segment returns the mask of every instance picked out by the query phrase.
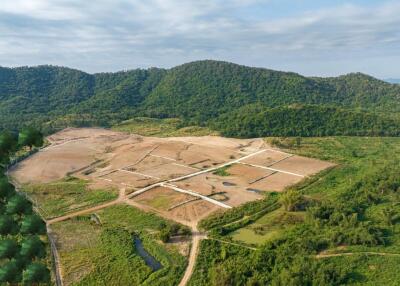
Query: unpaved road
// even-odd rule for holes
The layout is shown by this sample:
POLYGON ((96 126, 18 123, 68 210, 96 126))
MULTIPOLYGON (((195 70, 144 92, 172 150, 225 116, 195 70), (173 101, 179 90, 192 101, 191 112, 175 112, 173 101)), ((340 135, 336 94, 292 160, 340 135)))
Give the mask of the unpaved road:
POLYGON ((201 240, 206 238, 206 236, 205 235, 198 232, 197 227, 195 227, 193 231, 192 238, 192 243, 189 258, 187 267, 184 275, 180 283, 179 282, 179 286, 184 286, 187 284, 191 277, 195 267, 197 255, 198 255, 200 243, 201 240))

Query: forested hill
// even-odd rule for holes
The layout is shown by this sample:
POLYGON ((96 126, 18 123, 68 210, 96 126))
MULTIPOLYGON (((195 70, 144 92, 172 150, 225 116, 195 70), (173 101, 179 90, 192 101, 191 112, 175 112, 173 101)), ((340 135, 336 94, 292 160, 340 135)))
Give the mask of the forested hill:
MULTIPOLYGON (((246 67, 230 63, 215 61, 199 61, 182 65, 168 70, 155 68, 113 73, 90 74, 67 68, 48 66, 11 68, 0 68, 0 128, 17 128, 27 124, 54 126, 48 123, 58 122, 58 127, 62 125, 109 125, 135 116, 166 117, 179 117, 187 124, 222 126, 220 120, 240 118, 235 115, 240 111, 253 110, 246 105, 262 107, 264 112, 277 108, 282 110, 296 104, 308 110, 311 105, 313 110, 321 108, 320 113, 329 106, 341 114, 365 122, 361 127, 357 126, 357 135, 364 130, 370 130, 364 135, 375 135, 380 126, 391 125, 397 126, 398 113, 400 113, 400 86, 384 82, 363 74, 351 74, 335 78, 309 78, 293 73, 280 72, 266 69, 246 67)), ((306 119, 317 123, 319 119, 315 117, 318 112, 291 112, 291 116, 311 116, 306 119)), ((268 130, 261 131, 267 125, 258 127, 257 134, 269 134, 268 130)), ((228 128, 225 123, 224 127, 233 137, 235 128, 228 128)), ((327 126, 335 128, 331 121, 327 126)), ((334 129, 327 133, 336 134, 334 129)), ((229 124, 240 124, 240 122, 230 122, 229 124)), ((315 135, 312 128, 309 135, 315 135)), ((262 116, 259 111, 256 116, 262 116)))

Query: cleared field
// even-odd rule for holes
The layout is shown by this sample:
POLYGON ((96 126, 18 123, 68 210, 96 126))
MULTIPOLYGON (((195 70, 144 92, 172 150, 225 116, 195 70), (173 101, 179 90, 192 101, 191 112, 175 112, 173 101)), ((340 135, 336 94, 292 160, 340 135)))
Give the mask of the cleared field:
MULTIPOLYGON (((161 213, 165 217, 183 221, 192 225, 217 209, 234 207, 250 201, 261 199, 264 191, 282 191, 289 185, 299 182, 304 176, 313 174, 333 165, 326 162, 292 155, 270 147, 261 139, 234 139, 215 136, 191 137, 171 137, 167 138, 145 137, 96 128, 69 128, 50 136, 51 145, 19 164, 10 171, 10 175, 17 181, 23 184, 30 184, 34 182, 38 185, 61 180, 67 175, 91 182, 90 187, 80 190, 82 194, 99 189, 119 189, 119 202, 134 196, 132 204, 161 213)), ((90 204, 84 198, 81 203, 75 200, 76 195, 69 192, 60 192, 60 197, 55 197, 63 203, 62 208, 64 213, 76 208, 81 208, 90 204)), ((40 196, 38 200, 39 207, 46 206, 45 198, 50 197, 47 193, 40 196)), ((94 204, 105 200, 91 200, 94 204)), ((58 214, 54 209, 49 213, 58 214)))
POLYGON ((285 187, 292 185, 301 181, 303 178, 301 177, 288 174, 284 173, 276 172, 269 176, 250 185, 251 188, 254 189, 264 191, 283 191, 285 187))
MULTIPOLYGON (((190 190, 200 194, 208 196, 214 194, 222 193, 226 195, 227 199, 223 202, 231 206, 236 206, 244 203, 250 201, 256 200, 262 198, 262 194, 258 194, 247 190, 248 186, 246 180, 241 177, 237 176, 220 176, 208 173, 207 173, 177 182, 175 184, 181 188, 190 190)), ((227 171, 229 172, 229 168, 227 171)))
POLYGON ((279 162, 272 166, 277 169, 282 169, 286 171, 295 173, 303 175, 309 175, 317 173, 321 171, 330 167, 335 166, 332 163, 315 159, 308 158, 299 156, 294 156, 279 162))
POLYGON ((247 159, 242 162, 246 163, 253 164, 257 165, 268 166, 272 165, 277 162, 289 157, 291 155, 287 153, 274 151, 269 149, 270 150, 267 150, 263 153, 257 156, 247 159))
POLYGON ((164 211, 166 211, 173 207, 191 199, 192 196, 184 194, 178 193, 168 188, 162 187, 157 187, 151 190, 133 198, 133 200, 139 203, 148 205, 157 209, 164 211))

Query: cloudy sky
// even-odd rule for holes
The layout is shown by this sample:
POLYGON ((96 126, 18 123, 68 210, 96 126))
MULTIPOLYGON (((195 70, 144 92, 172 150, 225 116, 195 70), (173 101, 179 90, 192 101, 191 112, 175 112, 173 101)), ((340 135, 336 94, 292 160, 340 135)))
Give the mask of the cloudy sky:
POLYGON ((297 72, 307 75, 331 76, 356 71, 368 73, 381 78, 400 78, 400 1, 366 0, 197 0, 0 0, 0 66, 12 66, 50 64, 73 67, 89 72, 111 71, 155 66, 160 67, 170 67, 190 61, 205 59, 224 60, 242 64, 297 72))

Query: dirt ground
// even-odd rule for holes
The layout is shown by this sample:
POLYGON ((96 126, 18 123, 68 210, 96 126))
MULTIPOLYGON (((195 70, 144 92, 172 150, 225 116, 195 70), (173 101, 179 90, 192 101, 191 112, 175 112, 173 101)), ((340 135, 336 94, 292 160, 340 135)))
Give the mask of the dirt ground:
POLYGON ((233 207, 264 197, 259 191, 282 191, 285 187, 298 182, 304 177, 318 172, 333 165, 327 162, 296 156, 273 149, 261 139, 234 139, 215 136, 162 138, 133 135, 97 128, 69 128, 47 137, 51 145, 21 162, 10 171, 10 175, 21 184, 42 183, 58 180, 69 175, 89 180, 92 188, 116 187, 126 195, 144 188, 150 189, 134 198, 130 204, 148 210, 154 210, 171 219, 192 223, 223 207, 214 201, 220 201, 227 206, 233 207), (177 179, 172 183, 181 189, 204 195, 214 200, 210 202, 199 198, 192 194, 185 194, 157 185, 172 179, 177 179), (214 174, 216 167, 233 162, 227 169, 228 176, 221 176, 214 174), (189 174, 190 178, 180 178, 189 174), (242 163, 239 159, 246 156, 242 163))
POLYGON ((311 175, 319 172, 330 167, 335 166, 332 163, 315 159, 297 156, 293 156, 283 161, 277 163, 273 165, 273 168, 280 169, 291 172, 296 173, 303 175, 311 175))
POLYGON ((133 200, 139 203, 148 205, 163 211, 167 211, 175 206, 192 199, 192 196, 176 192, 168 188, 162 187, 156 187, 140 195, 133 198, 133 200))

